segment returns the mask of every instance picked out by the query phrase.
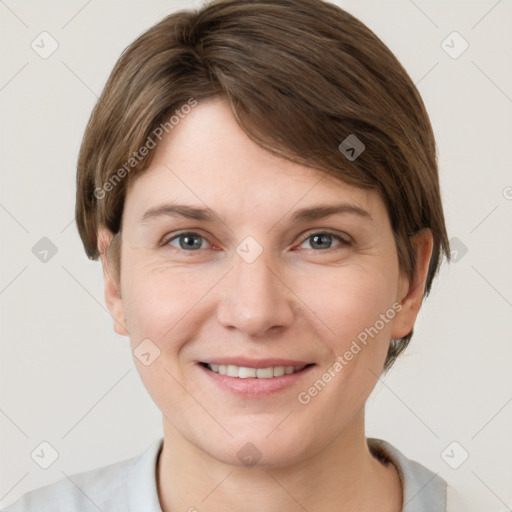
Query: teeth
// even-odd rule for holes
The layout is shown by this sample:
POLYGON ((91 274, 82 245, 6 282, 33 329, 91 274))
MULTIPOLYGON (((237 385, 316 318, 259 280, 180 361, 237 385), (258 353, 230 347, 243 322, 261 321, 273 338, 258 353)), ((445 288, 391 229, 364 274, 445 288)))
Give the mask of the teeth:
POLYGON ((263 368, 258 368, 258 369, 246 367, 240 367, 233 365, 229 365, 207 364, 207 366, 211 371, 231 377, 242 378, 267 378, 280 377, 284 375, 288 375, 302 370, 306 366, 283 366, 263 368))
POLYGON ((226 375, 230 377, 239 377, 239 368, 233 365, 227 365, 226 368, 226 375))
POLYGON ((231 376, 233 376, 241 378, 256 378, 257 376, 257 369, 253 368, 241 367, 240 368, 235 367, 239 373, 231 376))
POLYGON ((267 368, 261 368, 256 370, 256 377, 259 378, 273 378, 274 374, 273 371, 275 370, 271 367, 267 368))
POLYGON ((274 370, 274 377, 279 377, 284 375, 285 373, 285 367, 275 367, 274 370))

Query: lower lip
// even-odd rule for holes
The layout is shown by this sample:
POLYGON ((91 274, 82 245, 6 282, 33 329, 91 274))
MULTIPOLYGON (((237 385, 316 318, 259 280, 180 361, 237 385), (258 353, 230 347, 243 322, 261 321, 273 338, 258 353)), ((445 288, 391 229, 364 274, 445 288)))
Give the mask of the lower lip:
POLYGON ((268 378, 243 378, 231 377, 214 372, 206 368, 198 363, 199 368, 216 384, 222 388, 242 397, 249 398, 255 398, 268 396, 291 387, 298 383, 303 377, 309 374, 314 367, 314 365, 309 366, 298 372, 278 377, 268 378))

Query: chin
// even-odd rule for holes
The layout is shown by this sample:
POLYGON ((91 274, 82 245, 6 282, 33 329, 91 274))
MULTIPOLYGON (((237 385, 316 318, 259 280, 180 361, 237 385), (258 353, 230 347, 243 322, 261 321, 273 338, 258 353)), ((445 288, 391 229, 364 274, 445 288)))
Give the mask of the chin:
POLYGON ((298 443, 293 443, 289 446, 281 446, 277 447, 274 443, 266 442, 265 444, 252 442, 247 439, 240 442, 233 441, 228 447, 222 448, 217 446, 203 447, 208 454, 222 463, 233 466, 252 468, 271 468, 286 467, 298 462, 306 458, 306 454, 301 450, 297 452, 298 443), (211 451, 206 449, 211 447, 211 451))
POLYGON ((240 434, 235 434, 232 438, 227 435, 220 434, 213 439, 209 438, 207 433, 199 436, 198 442, 191 441, 201 450, 220 462, 231 466, 269 468, 285 467, 300 462, 312 455, 314 448, 305 438, 303 434, 293 433, 283 429, 280 433, 272 432, 272 428, 262 430, 255 424, 252 429, 236 430, 240 434), (272 433, 267 437, 268 431, 272 433))

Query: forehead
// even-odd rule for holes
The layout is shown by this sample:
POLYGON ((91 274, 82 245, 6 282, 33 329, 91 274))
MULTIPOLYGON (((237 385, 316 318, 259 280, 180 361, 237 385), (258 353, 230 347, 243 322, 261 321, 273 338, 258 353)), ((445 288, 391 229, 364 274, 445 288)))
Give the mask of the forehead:
POLYGON ((292 210, 295 206, 346 201, 364 208, 377 217, 386 213, 379 195, 375 190, 366 190, 349 185, 341 180, 322 171, 301 165, 268 152, 249 138, 237 123, 227 102, 221 98, 212 98, 201 102, 170 131, 155 148, 152 162, 148 169, 134 180, 128 191, 125 203, 125 214, 139 214, 148 208, 166 202, 178 201, 201 206, 207 206, 225 215, 242 215, 243 211, 254 216, 255 212, 271 211, 274 215, 292 210))

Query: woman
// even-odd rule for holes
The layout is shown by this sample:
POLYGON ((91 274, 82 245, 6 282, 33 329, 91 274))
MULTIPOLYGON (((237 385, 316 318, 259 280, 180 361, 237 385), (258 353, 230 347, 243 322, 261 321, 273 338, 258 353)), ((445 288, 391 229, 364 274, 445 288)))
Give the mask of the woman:
POLYGON ((88 257, 103 261, 106 301, 118 333, 129 337, 137 367, 145 386, 163 415, 164 436, 139 457, 78 475, 26 495, 6 511, 67 510, 221 511, 225 510, 418 511, 456 510, 445 481, 383 440, 365 438, 364 405, 381 374, 389 369, 410 341, 418 311, 449 248, 440 195, 433 133, 423 102, 408 75, 386 46, 363 24, 337 6, 318 0, 215 1, 196 12, 182 11, 169 16, 140 36, 120 57, 93 112, 83 140, 78 163, 76 221, 88 257))

